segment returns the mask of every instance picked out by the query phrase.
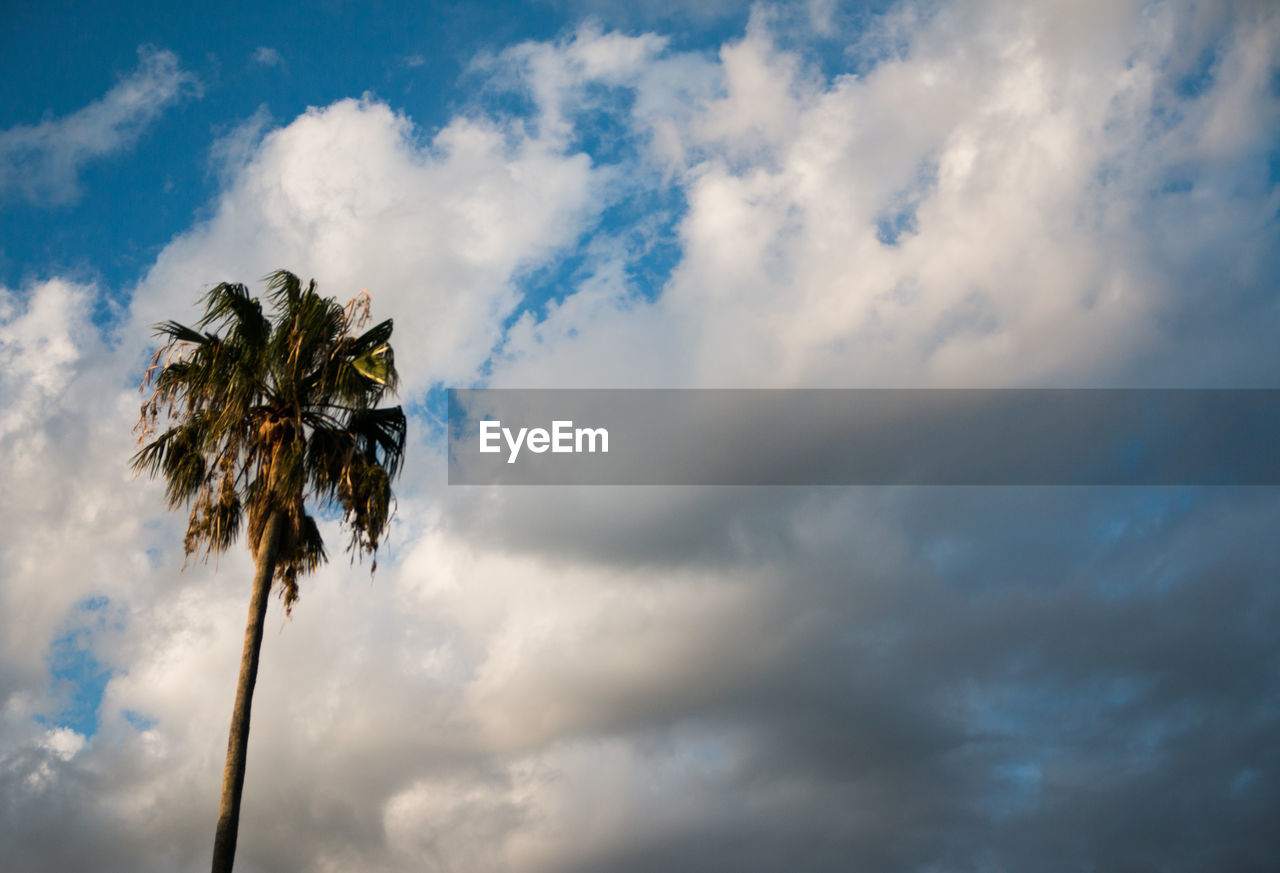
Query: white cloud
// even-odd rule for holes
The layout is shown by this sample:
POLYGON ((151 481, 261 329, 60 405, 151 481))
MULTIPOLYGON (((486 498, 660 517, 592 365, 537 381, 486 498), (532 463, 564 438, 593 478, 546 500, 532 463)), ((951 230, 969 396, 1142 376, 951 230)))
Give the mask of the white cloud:
POLYGON ((266 46, 259 46, 254 52, 252 57, 255 63, 267 67, 284 67, 284 60, 282 56, 276 49, 266 46))
POLYGON ((218 136, 210 146, 209 153, 211 170, 226 182, 230 181, 247 166, 254 156, 263 137, 272 121, 270 110, 266 104, 261 104, 251 116, 218 136))
MULTIPOLYGON (((613 286, 614 305, 585 307, 568 301, 541 326, 523 325, 506 344, 514 383, 631 384, 634 372, 701 385, 977 385, 1233 382, 1266 380, 1275 357, 1260 336, 1225 355, 1217 375, 1186 365, 1186 343, 1216 343, 1203 319, 1185 336, 1178 325, 1188 301, 1202 301, 1195 279, 1171 267, 1166 234, 1176 235, 1180 259, 1211 258, 1275 214, 1275 194, 1266 194, 1265 143, 1271 140, 1277 103, 1256 63, 1278 28, 1239 27, 1225 38, 1213 88, 1193 102, 1177 95, 1172 60, 1192 51, 1175 30, 1177 9, 1122 7, 1094 10, 1099 26, 1121 28, 1130 38, 1095 40, 1059 27, 1072 14, 1061 7, 1025 13, 1000 4, 953 4, 920 21, 905 7, 905 32, 894 31, 895 54, 862 75, 817 80, 799 55, 777 48, 759 15, 742 40, 722 48, 720 68, 704 79, 714 96, 694 82, 677 92, 656 75, 636 74, 636 123, 650 131, 653 160, 676 171, 689 205, 679 227, 683 256, 660 301, 638 316, 626 287, 613 286), (1192 176, 1224 193, 1246 173, 1256 196, 1220 198, 1206 189, 1207 203, 1161 193, 1171 176, 1192 176), (1230 146, 1225 154, 1205 150, 1204 137, 1230 146), (665 346, 679 361, 639 351, 665 346), (1235 103, 1253 106, 1250 127, 1235 103), (1238 132, 1234 141, 1210 133, 1219 129, 1238 132)), ((1247 330, 1235 307, 1259 306, 1264 274, 1257 270, 1218 292, 1235 301, 1206 314, 1211 322, 1247 330)), ((594 283, 586 296, 597 301, 603 292, 594 283)))
POLYGON ((52 635, 77 601, 96 594, 127 591, 147 564, 141 495, 120 488, 128 478, 131 417, 136 417, 136 395, 125 387, 126 371, 89 321, 94 289, 53 280, 24 288, 20 294, 0 288, 0 448, 6 473, 0 486, 0 519, 7 543, 1 559, 6 583, 0 590, 5 615, 22 617, 7 628, 0 645, 6 667, 29 679, 45 672, 44 657, 52 635))
POLYGON ((576 241, 600 209, 598 176, 584 155, 563 154, 559 145, 488 120, 457 118, 424 145, 409 120, 370 100, 349 100, 310 112, 267 136, 256 154, 223 195, 213 217, 167 246, 137 292, 133 310, 143 325, 179 314, 205 286, 224 280, 253 282, 280 266, 318 279, 325 292, 341 296, 369 288, 376 311, 397 317, 397 362, 410 392, 425 391, 432 380, 470 380, 500 338, 501 321, 519 300, 515 284, 521 272, 576 241))
POLYGON ((0 198, 19 196, 39 204, 56 204, 71 201, 79 195, 78 175, 85 165, 131 147, 165 108, 180 100, 199 94, 200 86, 195 77, 181 68, 174 53, 145 46, 139 48, 139 67, 98 100, 70 114, 33 125, 19 125, 0 132, 0 198))

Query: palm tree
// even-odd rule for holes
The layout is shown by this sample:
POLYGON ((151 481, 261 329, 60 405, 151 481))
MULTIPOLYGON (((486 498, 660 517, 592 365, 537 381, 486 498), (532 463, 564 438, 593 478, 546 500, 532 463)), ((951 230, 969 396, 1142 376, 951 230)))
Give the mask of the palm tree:
POLYGON ((222 552, 235 541, 244 519, 255 567, 251 600, 229 738, 213 856, 212 873, 231 872, 236 843, 252 701, 268 598, 274 581, 288 613, 298 598, 298 577, 326 561, 324 545, 308 506, 342 511, 354 556, 375 555, 394 507, 391 484, 402 463, 407 423, 400 406, 378 408, 379 400, 395 391, 397 378, 390 346, 391 319, 367 328, 371 302, 364 291, 346 306, 316 293, 314 279, 303 290, 297 276, 282 269, 266 277, 271 318, 243 284, 220 283, 203 297, 204 313, 194 329, 171 320, 154 326, 164 340, 143 380, 143 391, 152 390, 139 419, 141 449, 131 461, 135 471, 164 477, 170 509, 185 504, 191 509, 183 548, 188 558, 222 552))

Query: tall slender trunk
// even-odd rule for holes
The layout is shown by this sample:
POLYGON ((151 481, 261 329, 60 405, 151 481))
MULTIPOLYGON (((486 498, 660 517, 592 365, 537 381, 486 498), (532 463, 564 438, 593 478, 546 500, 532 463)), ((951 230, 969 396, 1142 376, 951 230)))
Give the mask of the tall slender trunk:
POLYGON ((227 753, 224 769, 221 800, 213 848, 212 873, 231 873, 237 840, 241 795, 244 782, 252 700, 258 667, 265 617, 276 563, 284 517, 280 511, 273 510, 266 523, 255 559, 255 573, 246 629, 237 690, 230 728, 227 753))

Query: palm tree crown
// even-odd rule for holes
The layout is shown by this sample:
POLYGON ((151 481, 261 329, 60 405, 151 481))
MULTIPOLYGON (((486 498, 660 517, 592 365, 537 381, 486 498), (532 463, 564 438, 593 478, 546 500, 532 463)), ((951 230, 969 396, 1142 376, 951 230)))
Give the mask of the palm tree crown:
POLYGON ((171 509, 187 503, 191 509, 184 546, 187 556, 223 551, 234 541, 247 515, 250 548, 256 557, 273 514, 281 518, 274 544, 274 575, 287 609, 297 600, 297 578, 327 560, 324 545, 307 504, 340 508, 351 535, 349 550, 374 557, 393 508, 391 482, 401 468, 407 423, 401 407, 377 408, 378 401, 395 391, 397 378, 391 346, 392 321, 388 319, 365 330, 370 314, 369 296, 363 291, 345 307, 316 293, 314 279, 304 289, 296 275, 281 269, 267 277, 271 318, 243 284, 220 283, 203 297, 204 313, 194 329, 172 320, 156 326, 157 335, 168 339, 155 354, 142 386, 153 391, 141 408, 141 449, 133 458, 133 469, 164 477, 171 509))

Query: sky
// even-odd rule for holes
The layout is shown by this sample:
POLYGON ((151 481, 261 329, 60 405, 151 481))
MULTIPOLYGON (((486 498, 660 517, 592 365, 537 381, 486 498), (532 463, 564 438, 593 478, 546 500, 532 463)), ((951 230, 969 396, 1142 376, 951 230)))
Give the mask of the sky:
POLYGON ((252 567, 245 547, 183 567, 183 514, 166 512, 162 486, 130 474, 140 381, 160 319, 194 320, 202 291, 287 267, 343 300, 367 288, 377 317, 389 317, 411 430, 393 529, 375 575, 341 554, 304 582, 291 618, 272 602, 257 686, 237 859, 240 871, 912 871, 1274 871, 1280 859, 1273 821, 1280 804, 1280 497, 1273 488, 911 487, 448 487, 442 418, 447 387, 583 388, 1280 387, 1280 13, 1268 2, 928 0, 889 3, 563 0, 505 3, 105 4, 8 1, 0 12, 0 756, 0 869, 186 872, 207 866, 252 567))

